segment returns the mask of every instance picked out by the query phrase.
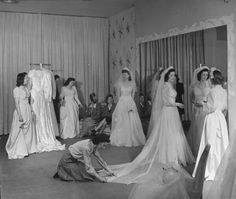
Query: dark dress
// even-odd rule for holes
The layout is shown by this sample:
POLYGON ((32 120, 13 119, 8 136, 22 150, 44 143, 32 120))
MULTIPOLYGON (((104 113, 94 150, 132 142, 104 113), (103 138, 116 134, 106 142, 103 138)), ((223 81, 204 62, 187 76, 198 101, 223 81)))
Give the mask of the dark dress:
MULTIPOLYGON (((176 98, 176 102, 181 103, 183 104, 183 100, 182 97, 184 94, 184 87, 183 83, 177 82, 176 85, 176 90, 177 94, 176 98)), ((184 109, 182 109, 178 107, 178 111, 180 115, 180 119, 184 113, 184 109)))
POLYGON ((90 171, 92 167, 93 168, 91 164, 90 157, 93 152, 94 146, 90 140, 86 139, 75 143, 75 144, 71 145, 68 150, 66 150, 58 164, 57 171, 56 175, 54 175, 54 178, 58 177, 62 180, 67 181, 79 181, 83 182, 92 181, 99 181, 94 176, 89 173, 89 169, 90 171))

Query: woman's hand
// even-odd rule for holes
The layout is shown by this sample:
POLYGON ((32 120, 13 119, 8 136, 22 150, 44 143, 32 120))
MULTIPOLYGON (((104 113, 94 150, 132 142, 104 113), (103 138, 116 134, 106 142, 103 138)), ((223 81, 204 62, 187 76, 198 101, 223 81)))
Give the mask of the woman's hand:
POLYGON ((107 179, 105 177, 101 177, 100 175, 99 180, 99 181, 103 183, 107 182, 107 179))
POLYGON ((176 103, 176 106, 182 109, 184 108, 184 105, 181 103, 176 103))

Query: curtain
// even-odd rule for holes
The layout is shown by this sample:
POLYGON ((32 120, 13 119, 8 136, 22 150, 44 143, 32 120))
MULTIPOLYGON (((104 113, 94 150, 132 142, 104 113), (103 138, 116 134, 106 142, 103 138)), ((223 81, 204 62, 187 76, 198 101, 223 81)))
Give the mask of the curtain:
POLYGON ((165 68, 172 66, 174 67, 180 79, 180 82, 183 82, 184 88, 185 93, 183 98, 185 109, 184 120, 190 120, 192 113, 192 105, 189 98, 190 94, 190 87, 192 75, 194 70, 201 64, 205 64, 204 47, 204 31, 198 31, 190 33, 174 36, 158 40, 142 43, 139 46, 139 59, 140 63, 139 68, 139 76, 140 92, 144 93, 147 96, 149 96, 151 91, 151 81, 154 74, 158 71, 160 67, 165 68))
POLYGON ((14 107, 15 109, 12 93, 16 83, 16 77, 18 73, 30 71, 29 63, 45 63, 52 64, 52 70, 55 74, 59 74, 63 78, 74 77, 81 84, 81 90, 84 95, 85 101, 88 102, 88 98, 89 93, 93 92, 97 93, 99 99, 104 99, 108 91, 108 19, 79 17, 59 16, 34 14, 12 13, 0 13, 0 135, 9 133, 14 107))

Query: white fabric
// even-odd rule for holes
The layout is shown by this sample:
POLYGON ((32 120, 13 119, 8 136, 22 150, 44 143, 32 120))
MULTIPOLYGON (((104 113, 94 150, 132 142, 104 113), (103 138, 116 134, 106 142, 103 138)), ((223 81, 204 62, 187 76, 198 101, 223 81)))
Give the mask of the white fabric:
POLYGON ((144 145, 145 143, 145 138, 142 127, 141 121, 139 117, 136 105, 131 95, 133 91, 134 87, 132 83, 127 87, 121 84, 120 85, 120 91, 121 95, 114 111, 112 117, 112 127, 110 139, 111 144, 117 146, 135 146, 144 145))
POLYGON ((23 119, 23 123, 19 121, 19 116, 16 110, 14 111, 11 130, 6 145, 6 150, 8 154, 8 158, 11 159, 18 159, 23 158, 28 155, 32 153, 38 152, 35 128, 35 121, 31 112, 31 108, 29 102, 29 97, 30 95, 28 91, 21 86, 20 87, 16 87, 13 91, 13 93, 14 97, 19 104, 19 108, 23 119))
POLYGON ((12 13, 0 12, 0 83, 1 87, 0 92, 0 134, 9 134, 14 108, 14 101, 10 91, 15 87, 16 75, 20 72, 29 71, 29 63, 47 63, 52 64, 52 70, 66 80, 69 77, 75 77, 81 87, 81 91, 84 95, 85 101, 89 102, 89 93, 93 92, 97 93, 99 99, 104 99, 108 92, 109 83, 108 82, 108 19, 98 18, 77 17, 67 16, 59 16, 36 14, 12 13))
POLYGON ((211 145, 207 161, 205 175, 206 180, 213 180, 215 177, 216 171, 220 163, 224 153, 229 144, 227 124, 225 118, 224 114, 221 112, 227 108, 227 94, 226 90, 221 87, 223 86, 218 85, 212 88, 208 96, 208 100, 206 106, 206 108, 209 114, 206 117, 204 123, 202 135, 199 149, 196 164, 194 169, 193 176, 195 176, 199 161, 203 151, 206 145, 209 144, 211 145))
MULTIPOLYGON (((155 97, 158 101, 157 105, 163 107, 158 109, 156 121, 154 127, 150 136, 141 152, 132 162, 124 164, 110 166, 116 175, 117 176, 109 178, 108 182, 115 182, 127 184, 134 183, 138 183, 151 182, 155 183, 158 188, 164 186, 164 190, 166 190, 165 184, 170 183, 165 181, 166 168, 176 168, 177 176, 182 175, 182 174, 186 175, 186 172, 176 163, 181 161, 184 165, 187 162, 192 162, 193 158, 189 149, 185 138, 183 132, 178 112, 176 107, 169 107, 169 104, 173 102, 176 95, 175 89, 170 89, 169 84, 164 84, 164 77, 170 68, 167 68, 163 73, 159 85, 160 90, 165 94, 157 93, 157 95, 162 97, 155 97), (167 149, 167 154, 162 153, 163 146, 166 151, 167 149)), ((173 175, 171 182, 176 179, 173 175)), ((183 193, 180 189, 179 193, 183 193)), ((179 186, 183 188, 184 190, 184 186, 179 186)), ((183 198, 187 198, 184 195, 183 198)))
POLYGON ((29 71, 28 75, 32 82, 31 96, 32 100, 32 108, 34 112, 36 119, 36 129, 38 148, 40 152, 46 151, 59 150, 64 150, 65 146, 60 144, 60 142, 56 140, 55 135, 55 127, 53 122, 52 117, 50 106, 52 102, 52 91, 51 76, 50 72, 49 72, 43 68, 38 70, 32 69, 34 70, 29 71))
POLYGON ((231 140, 230 144, 227 148, 224 154, 220 164, 217 170, 215 178, 210 187, 208 192, 204 198, 205 199, 235 199, 236 197, 236 160, 235 156, 236 152, 236 134, 234 131, 234 136, 231 140))
POLYGON ((75 98, 76 98, 79 102, 76 88, 73 85, 72 89, 68 89, 67 87, 62 87, 61 96, 62 97, 64 97, 65 104, 64 105, 60 107, 60 137, 64 139, 69 138, 73 138, 79 135, 80 131, 79 118, 79 107, 75 98))

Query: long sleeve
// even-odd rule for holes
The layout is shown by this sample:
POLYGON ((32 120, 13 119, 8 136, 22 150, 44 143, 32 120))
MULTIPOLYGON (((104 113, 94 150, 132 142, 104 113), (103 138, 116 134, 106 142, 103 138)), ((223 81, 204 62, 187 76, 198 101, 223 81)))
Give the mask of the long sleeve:
POLYGON ((175 106, 176 108, 176 104, 175 100, 176 96, 176 92, 168 85, 166 84, 164 87, 163 92, 162 90, 163 102, 165 106, 175 106))
POLYGON ((43 86, 44 96, 47 101, 51 101, 52 99, 52 91, 51 78, 51 74, 46 71, 45 72, 43 79, 43 86))

